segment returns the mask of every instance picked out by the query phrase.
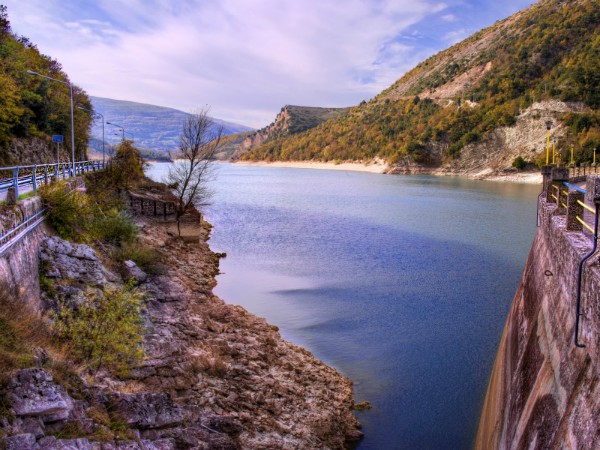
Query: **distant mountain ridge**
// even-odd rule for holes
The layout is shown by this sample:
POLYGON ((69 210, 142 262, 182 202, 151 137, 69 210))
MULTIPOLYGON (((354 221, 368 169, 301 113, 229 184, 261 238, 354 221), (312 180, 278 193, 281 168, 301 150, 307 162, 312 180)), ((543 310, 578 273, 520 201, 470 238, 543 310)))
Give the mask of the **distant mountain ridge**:
POLYGON ((252 133, 244 133, 232 141, 231 145, 234 150, 232 157, 235 160, 248 151, 258 147, 264 143, 275 139, 284 138, 312 129, 327 120, 336 118, 347 113, 351 107, 341 108, 315 107, 291 105, 285 105, 277 115, 274 121, 267 126, 252 133))
MULTIPOLYGON (((136 145, 142 150, 160 155, 177 149, 182 123, 189 113, 166 107, 120 100, 90 96, 94 111, 104 115, 105 122, 110 122, 123 127, 125 131, 125 137, 129 139, 133 138, 136 145)), ((224 135, 229 135, 254 130, 250 127, 214 118, 215 124, 223 126, 224 135)), ((91 130, 93 138, 90 143, 93 148, 101 151, 102 137, 102 122, 98 119, 91 130)), ((117 143, 122 135, 118 127, 105 124, 105 142, 110 143, 117 143)))
POLYGON ((552 136, 557 139, 556 147, 565 162, 572 144, 576 163, 591 162, 594 148, 600 148, 600 6, 597 0, 543 0, 509 17, 422 62, 375 98, 351 109, 347 114, 325 122, 306 132, 267 141, 243 155, 244 159, 267 160, 369 161, 382 157, 396 173, 439 172, 485 176, 513 169, 512 164, 519 156, 528 161, 540 162, 545 144, 546 121, 552 121, 552 136))

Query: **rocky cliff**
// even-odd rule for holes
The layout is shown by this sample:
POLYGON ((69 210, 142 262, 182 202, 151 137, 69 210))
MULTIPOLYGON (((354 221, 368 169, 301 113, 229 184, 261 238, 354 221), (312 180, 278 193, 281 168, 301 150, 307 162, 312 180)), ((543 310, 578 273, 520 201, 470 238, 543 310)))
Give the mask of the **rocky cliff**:
MULTIPOLYGON (((592 257, 585 265, 583 275, 580 341, 586 347, 577 347, 574 342, 576 310, 578 267, 582 257, 592 249, 592 236, 580 231, 567 231, 567 219, 565 209, 546 201, 545 195, 540 204, 540 224, 505 326, 488 388, 476 442, 476 449, 600 449, 600 430, 598 426, 600 415, 600 268, 598 256, 592 257)), ((598 178, 588 181, 588 203, 593 204, 598 178)))
POLYGON ((244 137, 233 153, 232 159, 236 159, 247 152, 262 145, 266 141, 293 135, 313 128, 325 121, 329 119, 335 118, 348 112, 349 108, 332 108, 310 107, 286 105, 281 110, 271 124, 244 137))
POLYGON ((58 305, 79 305, 88 292, 123 285, 125 279, 135 279, 144 297, 144 358, 129 373, 118 376, 106 371, 85 371, 69 362, 69 356, 39 344, 52 339, 37 339, 29 367, 0 372, 0 444, 12 449, 33 449, 76 448, 80 449, 295 448, 344 448, 347 442, 360 438, 357 421, 352 412, 352 383, 303 349, 282 339, 276 327, 236 306, 227 304, 212 294, 220 256, 211 252, 207 244, 210 227, 207 223, 186 224, 186 232, 193 231, 195 238, 178 238, 171 223, 139 215, 136 220, 140 231, 139 244, 152 249, 161 264, 154 273, 145 273, 131 261, 120 263, 114 259, 114 251, 102 244, 95 249, 83 244, 75 244, 50 235, 43 229, 21 244, 20 251, 0 263, 0 274, 11 289, 10 295, 0 291, 0 308, 23 310, 19 320, 33 324, 29 327, 48 327, 48 319, 40 316, 24 317, 29 309, 18 302, 24 299, 17 286, 25 286, 28 301, 36 309, 53 315, 58 305), (41 297, 39 292, 38 271, 44 280, 41 297))

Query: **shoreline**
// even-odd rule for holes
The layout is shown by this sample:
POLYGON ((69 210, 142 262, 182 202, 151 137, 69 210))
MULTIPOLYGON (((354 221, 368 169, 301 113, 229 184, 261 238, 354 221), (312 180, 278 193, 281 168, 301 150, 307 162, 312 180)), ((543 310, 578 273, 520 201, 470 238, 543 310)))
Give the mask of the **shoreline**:
MULTIPOLYGON (((382 160, 378 159, 367 163, 351 162, 340 163, 309 161, 276 161, 272 162, 262 161, 235 161, 231 163, 239 166, 258 167, 289 168, 346 171, 381 174, 387 174, 392 168, 382 160)), ((541 172, 513 172, 505 174, 499 174, 491 171, 487 172, 464 173, 447 171, 441 168, 433 169, 418 168, 414 173, 393 173, 396 175, 425 175, 442 176, 447 177, 452 176, 463 177, 474 180, 534 184, 541 184, 542 180, 541 172)))
POLYGON ((384 174, 390 167, 381 160, 364 163, 340 163, 338 164, 331 162, 301 161, 277 161, 273 162, 261 161, 236 161, 232 164, 243 166, 260 167, 289 168, 325 170, 350 171, 384 174))

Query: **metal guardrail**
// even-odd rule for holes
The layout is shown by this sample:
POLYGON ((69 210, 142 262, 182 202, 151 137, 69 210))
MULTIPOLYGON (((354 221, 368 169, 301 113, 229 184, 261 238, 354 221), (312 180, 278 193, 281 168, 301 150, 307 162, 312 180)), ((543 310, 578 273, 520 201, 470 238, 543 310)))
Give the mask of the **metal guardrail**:
POLYGON ((60 163, 4 167, 0 167, 0 193, 14 187, 17 199, 19 195, 19 188, 31 186, 35 192, 41 183, 47 184, 49 182, 61 179, 66 179, 86 172, 104 169, 106 164, 99 160, 77 161, 74 166, 70 163, 64 162, 60 163))
MULTIPOLYGON (((4 167, 0 167, 0 193, 6 191, 12 187, 15 189, 15 196, 18 198, 20 187, 24 187, 31 186, 35 192, 39 185, 62 179, 66 179, 87 172, 104 169, 108 164, 98 160, 78 161, 74 165, 66 162, 60 163, 4 167), (8 173, 12 176, 1 176, 8 173)), ((0 256, 4 255, 13 246, 21 239, 38 226, 44 219, 45 208, 24 220, 13 228, 0 235, 0 256)))
POLYGON ((42 222, 44 219, 45 208, 30 217, 26 219, 14 228, 1 235, 0 236, 0 256, 3 256, 8 250, 42 222))

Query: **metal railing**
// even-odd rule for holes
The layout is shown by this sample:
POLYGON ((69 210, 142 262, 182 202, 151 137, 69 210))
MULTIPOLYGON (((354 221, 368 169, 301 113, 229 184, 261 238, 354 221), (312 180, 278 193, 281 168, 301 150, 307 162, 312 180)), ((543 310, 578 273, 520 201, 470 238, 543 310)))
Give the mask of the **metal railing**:
POLYGON ((0 256, 4 255, 9 249, 36 227, 44 220, 44 214, 47 209, 43 209, 25 220, 15 227, 0 235, 0 256))
MULTIPOLYGON (((586 345, 581 343, 579 339, 581 319, 581 301, 583 274, 583 271, 586 261, 594 255, 597 249, 598 237, 599 211, 598 204, 595 209, 578 199, 576 202, 582 209, 581 215, 577 214, 575 218, 582 226, 592 233, 593 237, 593 242, 592 249, 580 261, 578 267, 578 278, 576 304, 576 314, 574 340, 576 347, 582 348, 586 345), (585 221, 584 214, 586 210, 593 214, 595 218, 593 227, 585 221)), ((586 190, 569 182, 563 182, 562 184, 568 188, 576 191, 582 194, 586 195, 586 190)))
MULTIPOLYGON (((66 162, 50 164, 29 165, 5 167, 0 167, 0 193, 7 191, 13 187, 15 191, 15 197, 18 198, 20 188, 31 187, 35 193, 39 185, 48 183, 62 179, 67 179, 88 172, 104 169, 107 163, 97 160, 89 160, 87 161, 80 161, 73 164, 66 162)), ((44 220, 45 209, 43 209, 5 232, 0 231, 0 257, 44 220)))
POLYGON ((99 160, 78 161, 73 165, 67 162, 49 164, 29 165, 5 167, 0 167, 0 193, 6 191, 12 187, 15 189, 15 195, 18 199, 19 193, 19 189, 25 187, 31 187, 35 192, 39 184, 44 184, 61 179, 66 179, 87 172, 104 169, 106 164, 99 160))

